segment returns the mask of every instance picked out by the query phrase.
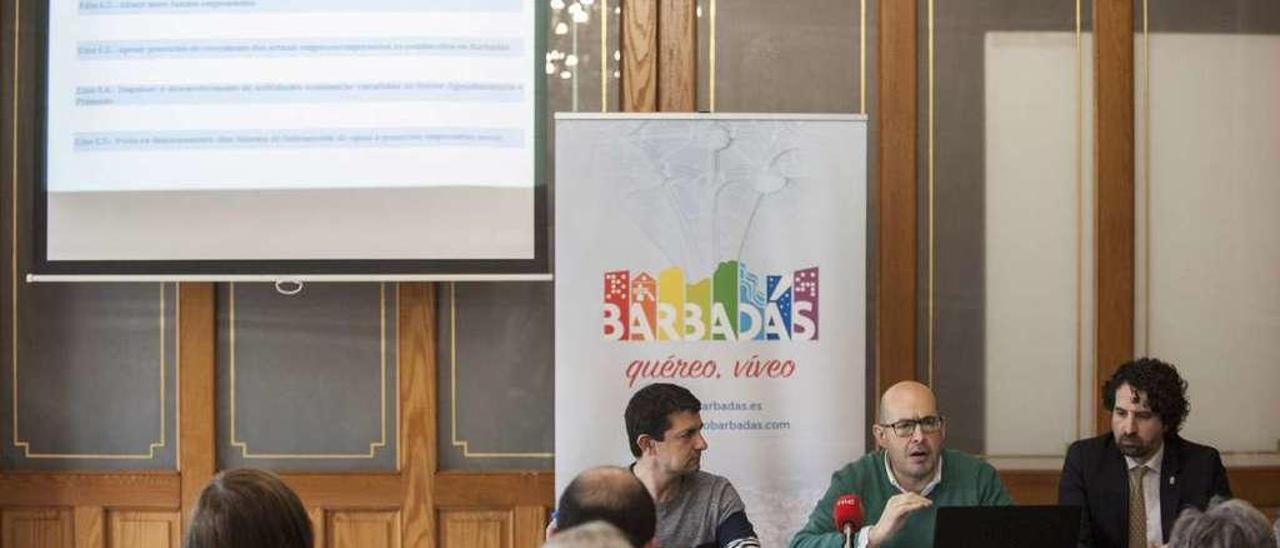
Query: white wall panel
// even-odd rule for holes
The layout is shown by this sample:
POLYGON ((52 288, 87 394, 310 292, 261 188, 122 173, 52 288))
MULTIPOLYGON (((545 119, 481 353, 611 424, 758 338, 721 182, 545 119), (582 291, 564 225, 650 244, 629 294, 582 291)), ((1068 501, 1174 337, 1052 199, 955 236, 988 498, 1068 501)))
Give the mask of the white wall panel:
POLYGON ((1074 32, 994 32, 985 37, 986 168, 986 453, 990 455, 1063 455, 1068 443, 1086 432, 1091 419, 1093 302, 1092 51, 1090 35, 1084 35, 1078 48, 1074 32))
MULTIPOLYGON (((1139 272, 1137 348, 1176 364, 1189 382, 1192 410, 1184 431, 1189 438, 1211 443, 1228 452, 1280 452, 1280 270, 1280 80, 1280 35, 1152 34, 1150 40, 1150 194, 1139 199, 1139 210, 1149 200, 1149 268, 1139 272), (1149 326, 1140 321, 1149 310, 1149 326)), ((1143 263, 1144 242, 1138 241, 1139 263, 1143 263)))

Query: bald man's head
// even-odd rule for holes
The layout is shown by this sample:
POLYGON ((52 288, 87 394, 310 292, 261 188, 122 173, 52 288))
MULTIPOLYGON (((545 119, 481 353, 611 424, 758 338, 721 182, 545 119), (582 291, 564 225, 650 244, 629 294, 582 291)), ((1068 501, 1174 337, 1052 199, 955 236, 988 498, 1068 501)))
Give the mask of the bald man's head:
POLYGON ((880 400, 878 411, 878 422, 886 424, 895 422, 904 418, 912 418, 912 413, 922 413, 917 416, 937 415, 937 408, 935 396, 929 387, 916 381, 901 381, 886 389, 880 400))
POLYGON ((909 490, 918 492, 935 477, 942 452, 942 445, 945 438, 944 420, 938 415, 935 397, 927 386, 913 381, 904 381, 893 385, 882 394, 878 411, 879 417, 873 429, 878 447, 882 448, 891 469, 900 485, 909 490))
POLYGON ((601 520, 611 524, 623 531, 633 545, 638 548, 645 545, 654 537, 656 528, 656 507, 648 491, 635 475, 625 468, 606 466, 589 469, 579 474, 566 488, 560 499, 557 511, 557 529, 562 531, 587 522, 601 520))

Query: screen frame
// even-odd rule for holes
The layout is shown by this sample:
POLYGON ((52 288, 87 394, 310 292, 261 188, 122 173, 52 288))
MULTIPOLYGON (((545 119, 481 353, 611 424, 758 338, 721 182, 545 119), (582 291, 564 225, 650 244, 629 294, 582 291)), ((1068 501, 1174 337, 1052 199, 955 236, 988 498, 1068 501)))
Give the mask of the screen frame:
POLYGON ((552 121, 548 113, 548 93, 541 52, 546 51, 548 6, 541 2, 534 3, 534 51, 531 71, 534 83, 534 209, 533 213, 534 257, 529 259, 384 259, 176 260, 49 260, 47 242, 48 220, 47 155, 50 0, 14 0, 14 61, 24 60, 34 65, 29 72, 35 85, 22 85, 22 72, 15 71, 12 101, 14 163, 23 152, 32 161, 31 180, 22 183, 15 164, 10 199, 15 201, 12 240, 14 261, 24 256, 28 280, 92 280, 96 278, 138 279, 237 280, 258 278, 281 279, 409 279, 456 280, 479 279, 550 279, 552 270, 552 222, 550 207, 551 186, 548 131, 552 121), (27 213, 31 230, 25 252, 20 254, 19 209, 27 213), (19 112, 23 90, 35 93, 28 116, 19 112), (31 139, 24 143, 18 139, 18 126, 24 119, 31 124, 31 139), (28 207, 18 207, 26 193, 28 207))

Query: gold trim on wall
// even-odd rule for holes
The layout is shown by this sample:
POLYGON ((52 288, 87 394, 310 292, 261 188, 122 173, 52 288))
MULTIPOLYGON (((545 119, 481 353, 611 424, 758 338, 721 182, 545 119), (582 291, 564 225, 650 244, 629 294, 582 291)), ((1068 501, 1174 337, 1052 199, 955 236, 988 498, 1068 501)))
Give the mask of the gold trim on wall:
POLYGON ((717 40, 716 24, 717 18, 717 0, 710 0, 709 27, 709 91, 708 95, 709 99, 709 112, 716 112, 716 96, 717 40))
MULTIPOLYGON (((13 447, 22 449, 24 459, 92 459, 115 460, 151 460, 155 458, 156 451, 167 446, 167 400, 166 396, 167 380, 166 370, 168 366, 166 356, 165 333, 165 284, 160 282, 159 312, 160 364, 159 387, 160 417, 159 441, 150 443, 145 453, 120 454, 102 453, 40 453, 31 451, 30 442, 22 441, 19 432, 19 398, 18 383, 19 375, 17 343, 18 336, 17 307, 18 300, 15 281, 15 289, 12 295, 14 316, 15 320, 13 324, 12 401, 13 411, 13 447)), ((15 262, 12 273, 16 281, 17 269, 15 262)), ((15 232, 14 241, 15 250, 17 238, 15 232)))
POLYGON ((608 76, 610 73, 607 69, 608 65, 608 61, 612 56, 607 47, 608 27, 608 0, 601 0, 599 9, 600 17, 599 19, 601 28, 600 51, 599 55, 600 59, 600 112, 604 113, 608 111, 607 88, 608 76))
POLYGON ((935 370, 934 351, 935 299, 934 293, 935 257, 936 242, 935 237, 935 141, 934 137, 935 117, 935 37, 934 0, 927 1, 928 52, 927 76, 928 80, 927 115, 927 138, 928 142, 927 157, 928 250, 927 293, 927 379, 929 387, 933 387, 935 370))
MULTIPOLYGON (((1149 0, 1142 0, 1142 74, 1143 150, 1141 161, 1143 166, 1143 176, 1141 182, 1143 190, 1143 212, 1144 237, 1142 244, 1142 260, 1144 265, 1142 290, 1144 314, 1143 318, 1142 355, 1149 356, 1151 352, 1150 340, 1152 319, 1150 290, 1151 264, 1151 242, 1152 238, 1151 225, 1151 167, 1150 158, 1151 142, 1150 71, 1149 0)), ((1280 456, 1280 451, 1249 451, 1218 451, 1222 456, 1271 457, 1280 456)))
POLYGON ((472 452, 468 441, 459 437, 459 433, 457 425, 458 410, 457 383, 457 346, 456 342, 457 324, 455 282, 449 282, 450 300, 450 392, 451 446, 461 448, 464 458, 486 459, 517 458, 526 458, 549 459, 554 458, 554 452, 472 452))
MULTIPOLYGON (((246 442, 237 439, 236 430, 237 401, 236 396, 236 330, 235 283, 231 281, 228 285, 229 303, 229 349, 228 353, 229 373, 229 441, 231 446, 239 448, 243 459, 301 459, 312 460, 335 459, 371 459, 376 458, 378 450, 386 447, 387 433, 387 367, 386 282, 379 284, 380 296, 379 300, 380 350, 379 366, 380 370, 380 435, 378 440, 370 443, 368 452, 363 454, 321 453, 252 453, 246 442)), ((398 318, 399 304, 399 294, 397 290, 396 309, 398 318)), ((398 373, 399 355, 397 351, 396 360, 398 373)))
POLYGON ((1149 16, 1148 0, 1143 0, 1143 28, 1142 32, 1143 46, 1142 68, 1143 94, 1143 155, 1142 159, 1143 175, 1141 183, 1143 191, 1143 260, 1144 269, 1143 278, 1143 338, 1142 355, 1150 355, 1151 309, 1150 274, 1151 270, 1150 251, 1151 232, 1150 135, 1151 120, 1150 115, 1150 65, 1149 16))
POLYGON ((1077 261, 1076 278, 1076 331, 1075 335, 1076 349, 1075 363, 1076 367, 1076 405, 1074 419, 1077 440, 1082 437, 1081 423, 1085 420, 1092 426, 1092 412, 1087 420, 1082 416, 1083 404, 1083 377, 1084 373, 1083 332, 1084 296, 1083 291, 1084 269, 1084 171, 1083 167, 1084 155, 1083 147, 1084 121, 1084 54, 1082 44, 1082 9, 1081 0, 1075 0, 1075 43, 1077 51, 1077 90, 1076 183, 1076 257, 1077 261))
MULTIPOLYGON (((1084 60, 1081 0, 1075 0, 1074 5, 1077 86, 1076 91, 1076 220, 1077 228, 1076 232, 1075 347, 1075 412, 1072 418, 1075 430, 1075 439, 1082 439, 1083 379, 1083 324, 1084 304, 1083 291, 1084 269, 1084 172, 1083 168, 1084 100, 1084 60)), ((934 254, 936 243, 934 237, 934 79, 934 0, 928 0, 928 47, 929 101, 928 122, 929 142, 928 175, 929 245, 929 315, 928 356, 929 386, 933 385, 934 373, 933 344, 934 304, 933 278, 934 274, 934 254)), ((1062 454, 979 454, 979 458, 1060 458, 1065 456, 1065 446, 1062 454)))
MULTIPOLYGON (((716 4, 717 0, 709 0, 709 82, 709 112, 716 112, 716 54, 717 48, 716 25, 717 15, 716 4)), ((859 58, 859 114, 866 114, 866 40, 867 0, 859 0, 859 41, 860 45, 859 58)))
POLYGON ((859 25, 860 33, 859 37, 860 45, 859 76, 859 114, 866 114, 866 25, 867 13, 866 0, 860 0, 860 12, 859 25))
POLYGON ((19 246, 18 242, 19 188, 18 152, 19 132, 19 109, 21 70, 21 41, 22 33, 21 0, 14 0, 14 27, 12 109, 11 161, 11 268, 11 329, 12 441, 14 447, 22 449, 24 459, 39 459, 151 460, 155 458, 156 451, 167 446, 166 372, 167 364, 165 353, 165 284, 160 282, 159 319, 160 345, 160 428, 159 441, 150 443, 145 453, 125 454, 87 453, 47 453, 31 452, 30 442, 22 441, 19 431, 19 393, 18 389, 19 369, 19 301, 18 280, 19 246))

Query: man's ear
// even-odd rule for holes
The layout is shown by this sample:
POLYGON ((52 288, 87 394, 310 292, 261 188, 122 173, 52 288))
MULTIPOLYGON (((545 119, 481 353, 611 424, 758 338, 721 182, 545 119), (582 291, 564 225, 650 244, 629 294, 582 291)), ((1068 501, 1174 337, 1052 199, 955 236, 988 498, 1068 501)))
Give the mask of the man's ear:
POLYGON ((640 449, 642 455, 648 453, 653 446, 655 441, 649 434, 642 434, 637 437, 636 442, 637 445, 640 449))
POLYGON ((886 440, 884 439, 886 431, 886 428, 878 424, 873 424, 873 432, 876 442, 877 448, 886 448, 886 440))
POLYGON ((643 548, 657 548, 657 544, 656 537, 651 539, 645 544, 643 548))

